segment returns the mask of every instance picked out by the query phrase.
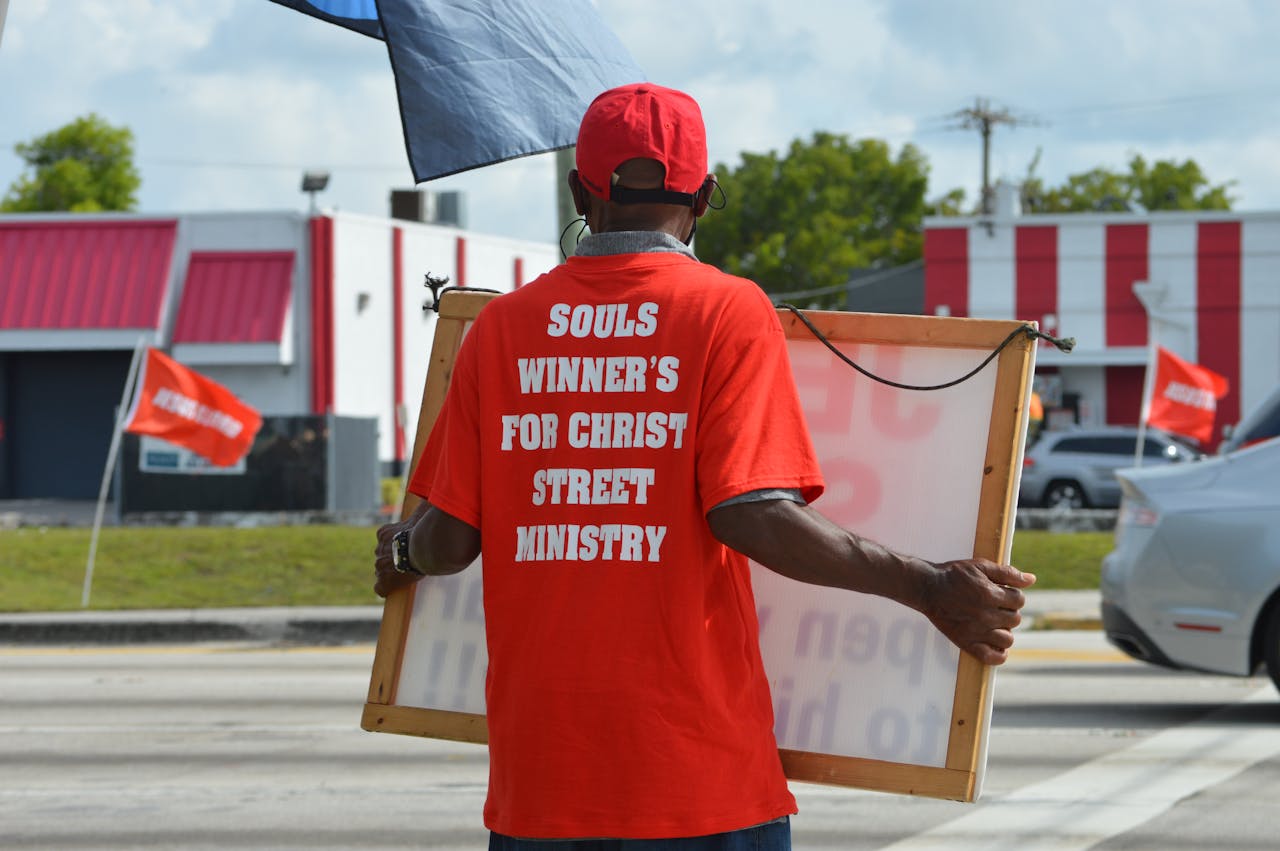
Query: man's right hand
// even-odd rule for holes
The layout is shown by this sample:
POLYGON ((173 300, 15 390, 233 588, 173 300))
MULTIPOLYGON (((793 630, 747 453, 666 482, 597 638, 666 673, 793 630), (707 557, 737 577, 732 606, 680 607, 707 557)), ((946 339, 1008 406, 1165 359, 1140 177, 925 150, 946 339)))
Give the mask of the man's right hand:
POLYGON ((1035 583, 1034 575, 982 559, 965 559, 937 564, 898 553, 841 528, 810 507, 779 499, 716 507, 706 517, 716 539, 777 573, 807 583, 880 595, 922 612, 952 642, 987 666, 1005 663, 1025 599, 1021 590, 1035 583))
POLYGON ((1021 621, 1020 611, 1026 601, 1021 589, 1034 585, 1035 576, 1008 565, 1000 565, 984 559, 963 559, 934 565, 935 571, 921 600, 920 611, 953 643, 985 665, 999 665, 1007 661, 1009 650, 1014 642, 1013 630, 1021 621))

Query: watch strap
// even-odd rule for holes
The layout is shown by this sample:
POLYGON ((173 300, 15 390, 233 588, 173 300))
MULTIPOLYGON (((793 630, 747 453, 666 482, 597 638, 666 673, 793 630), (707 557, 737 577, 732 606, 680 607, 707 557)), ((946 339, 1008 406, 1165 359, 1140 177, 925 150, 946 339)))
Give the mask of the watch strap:
POLYGON ((403 529, 394 535, 391 543, 393 567, 398 573, 422 576, 423 572, 414 566, 411 559, 409 549, 410 529, 403 529))

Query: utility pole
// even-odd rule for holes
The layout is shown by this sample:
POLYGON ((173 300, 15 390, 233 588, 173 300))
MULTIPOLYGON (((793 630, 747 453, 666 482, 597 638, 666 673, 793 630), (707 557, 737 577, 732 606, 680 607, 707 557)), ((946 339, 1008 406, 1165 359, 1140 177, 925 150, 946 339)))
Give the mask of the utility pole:
POLYGON ((1012 127, 1041 124, 1030 117, 1017 116, 1005 108, 994 108, 986 98, 977 97, 973 106, 953 113, 947 117, 959 122, 947 129, 978 129, 982 138, 982 173, 981 208, 984 215, 991 215, 994 207, 990 180, 990 149, 992 132, 995 126, 1002 124, 1012 127))
POLYGON ((555 179, 557 206, 556 234, 561 241, 561 250, 568 254, 573 254, 572 243, 566 244, 566 231, 571 223, 579 218, 567 182, 568 172, 576 167, 576 146, 556 150, 555 155, 555 179))

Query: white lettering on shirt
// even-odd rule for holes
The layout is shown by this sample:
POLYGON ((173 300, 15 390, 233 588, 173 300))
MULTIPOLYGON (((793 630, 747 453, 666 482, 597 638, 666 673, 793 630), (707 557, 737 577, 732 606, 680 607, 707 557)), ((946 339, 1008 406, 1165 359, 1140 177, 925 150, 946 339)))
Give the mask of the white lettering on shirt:
POLYGON ((631 305, 623 303, 593 305, 583 304, 572 306, 565 303, 557 303, 549 310, 548 337, 562 337, 568 334, 576 338, 583 339, 590 336, 600 339, 638 337, 649 337, 656 331, 658 304, 651 302, 644 302, 637 307, 635 318, 628 316, 631 305))
POLYGON ((660 552, 667 530, 665 526, 643 526, 631 524, 548 524, 550 525, 516 526, 516 562, 573 561, 619 561, 656 563, 661 560, 660 552))

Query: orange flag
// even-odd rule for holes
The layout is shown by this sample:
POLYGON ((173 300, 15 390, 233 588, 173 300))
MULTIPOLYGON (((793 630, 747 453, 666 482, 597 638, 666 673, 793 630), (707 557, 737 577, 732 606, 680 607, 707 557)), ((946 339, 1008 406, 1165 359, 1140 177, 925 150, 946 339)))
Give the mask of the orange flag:
POLYGON ((130 433, 151 435, 184 447, 204 457, 217 466, 229 466, 238 462, 248 451, 261 425, 261 416, 256 410, 242 402, 224 386, 193 371, 154 349, 148 349, 132 407, 123 428, 130 433))
POLYGON ((1158 348, 1157 368, 1147 424, 1166 431, 1194 438, 1203 444, 1212 441, 1217 400, 1225 396, 1229 389, 1229 382, 1225 377, 1206 368, 1186 362, 1162 347, 1158 348))

